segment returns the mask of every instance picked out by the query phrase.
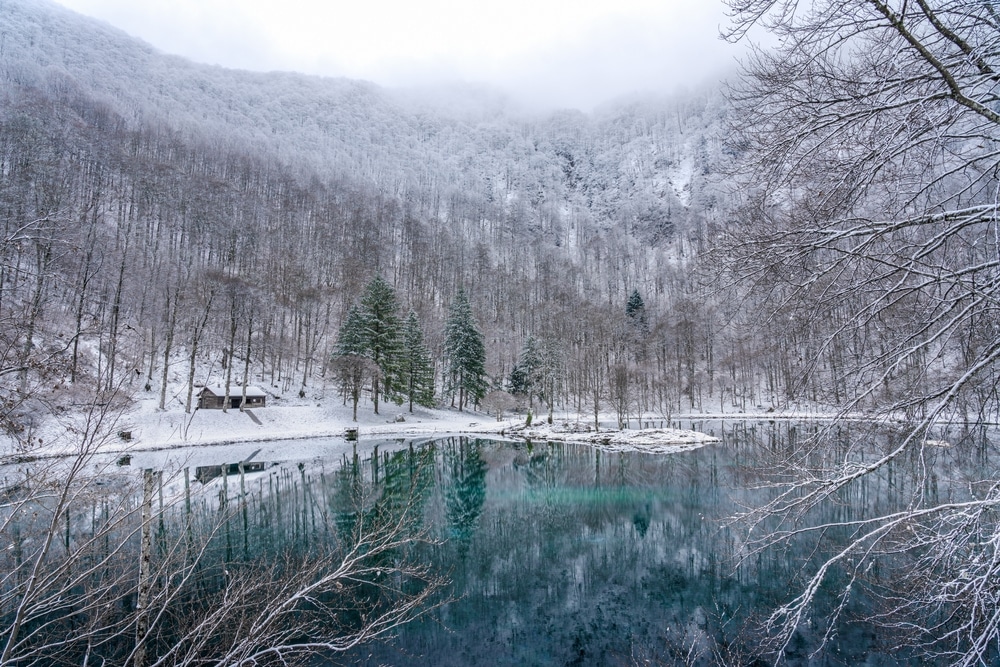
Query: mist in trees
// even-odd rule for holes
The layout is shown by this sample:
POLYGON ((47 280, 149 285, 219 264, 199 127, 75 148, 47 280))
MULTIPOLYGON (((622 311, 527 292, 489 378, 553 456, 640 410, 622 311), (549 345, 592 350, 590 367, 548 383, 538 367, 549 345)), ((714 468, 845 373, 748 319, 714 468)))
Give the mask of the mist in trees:
MULTIPOLYGON (((529 117, 505 108, 490 116, 432 111, 374 87, 296 77, 248 75, 159 62, 161 57, 85 21, 18 0, 0 7, 9 29, 0 67, 6 85, 0 107, 4 235, 0 314, 6 323, 4 367, 19 378, 18 391, 8 396, 12 430, 52 412, 36 399, 58 387, 80 390, 123 382, 127 390, 158 394, 160 410, 193 409, 196 386, 217 383, 239 396, 248 384, 260 384, 273 394, 321 395, 328 384, 370 400, 381 413, 386 401, 427 405, 454 392, 462 408, 482 400, 486 390, 503 391, 528 336, 557 353, 527 398, 531 408, 540 400, 551 416, 559 405, 609 401, 607 378, 618 359, 616 332, 591 333, 635 288, 641 290, 663 363, 648 381, 665 388, 676 367, 686 369, 690 397, 714 393, 692 384, 715 375, 695 345, 677 346, 665 323, 675 302, 703 288, 688 278, 695 250, 720 217, 721 188, 712 178, 724 153, 714 134, 726 112, 719 92, 707 90, 674 99, 629 101, 597 113, 529 117), (425 338, 406 379, 385 359, 379 342, 373 367, 338 352, 346 317, 378 275, 393 293, 396 319, 413 309, 425 338), (459 388, 451 378, 445 335, 451 301, 464 288, 486 349, 480 386, 459 388), (253 101, 284 96, 289 105, 284 119, 253 101), (113 42, 118 56, 110 57, 94 45, 113 42), (26 36, 42 20, 50 22, 34 39, 26 36), (66 365, 71 383, 59 383, 66 365), (53 53, 65 54, 55 70, 53 53)), ((680 394, 644 389, 628 402, 630 414, 678 411, 680 394)))
MULTIPOLYGON (((462 286, 490 352, 483 362, 484 381, 499 386, 509 377, 528 334, 557 347, 566 335, 606 316, 604 303, 623 299, 630 284, 649 284, 665 306, 672 297, 656 267, 676 250, 671 245, 643 249, 637 241, 600 230, 602 224, 581 213, 572 221, 515 203, 501 205, 494 194, 475 189, 461 192, 444 183, 425 191, 404 188, 393 195, 346 178, 289 168, 280 158, 239 143, 212 142, 179 132, 156 119, 134 122, 80 87, 42 78, 27 86, 11 85, 3 101, 3 156, 7 176, 1 184, 6 230, 0 311, 9 321, 6 359, 23 386, 35 373, 68 365, 71 384, 81 388, 123 380, 131 390, 158 392, 160 409, 193 408, 195 385, 219 383, 238 396, 249 383, 261 383, 277 395, 341 381, 337 336, 352 304, 360 304, 366 285, 379 275, 397 300, 396 319, 404 307, 417 313, 439 388, 447 388, 444 340, 449 303, 462 286), (53 129, 41 134, 33 127, 47 124, 53 129)), ((377 402, 405 400, 396 369, 383 364, 380 350, 377 375, 354 365, 365 386, 378 382, 377 402)), ((544 400, 550 411, 573 393, 563 381, 551 382, 544 400)), ((565 139, 559 151, 574 150, 565 139)))
MULTIPOLYGON (((504 108, 449 114, 418 106, 368 84, 285 75, 255 75, 169 62, 124 38, 39 5, 10 0, 0 5, 5 31, 0 63, 0 426, 22 452, 38 447, 41 426, 94 401, 117 409, 147 392, 161 410, 192 410, 196 385, 221 382, 232 395, 257 382, 273 393, 330 398, 331 386, 356 410, 366 396, 377 414, 394 405, 541 410, 586 415, 596 429, 609 413, 618 427, 684 414, 814 410, 906 421, 908 437, 877 461, 844 459, 816 470, 805 446, 790 455, 788 471, 810 471, 767 511, 791 520, 856 478, 924 447, 940 423, 989 422, 998 419, 996 79, 996 18, 990 3, 870 0, 795 2, 732 0, 734 39, 763 24, 780 37, 776 49, 759 51, 727 94, 708 89, 670 99, 621 101, 589 115, 564 112, 532 118, 504 108)), ((904 524, 915 526, 928 553, 970 575, 969 586, 932 568, 914 579, 928 584, 912 595, 944 614, 974 606, 989 580, 986 547, 995 532, 991 490, 966 507, 948 509, 914 497, 914 513, 860 524, 857 552, 873 549, 904 524), (971 526, 982 539, 955 552, 950 526, 971 526)), ((950 655, 974 661, 1000 633, 985 617, 963 616, 950 655)), ((787 638, 808 607, 808 595, 772 619, 787 638)))

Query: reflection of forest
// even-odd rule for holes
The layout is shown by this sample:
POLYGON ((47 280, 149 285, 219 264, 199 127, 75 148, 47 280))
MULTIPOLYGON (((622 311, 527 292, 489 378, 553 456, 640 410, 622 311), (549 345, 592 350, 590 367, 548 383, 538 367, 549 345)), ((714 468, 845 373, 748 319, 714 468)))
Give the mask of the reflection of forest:
MULTIPOLYGON (((666 657, 673 644, 679 649, 705 643, 706 624, 724 580, 724 560, 710 545, 716 527, 702 518, 705 511, 718 505, 725 492, 704 482, 717 476, 718 456, 706 451, 707 456, 668 457, 601 453, 591 448, 566 445, 524 445, 479 443, 461 448, 472 461, 477 454, 490 463, 489 474, 478 477, 476 491, 481 504, 486 483, 485 501, 475 537, 467 545, 453 541, 442 546, 440 558, 451 558, 457 594, 463 598, 440 611, 439 620, 457 633, 440 633, 430 624, 405 630, 402 639, 407 651, 417 650, 432 664, 608 664, 645 653, 652 657, 666 657)), ((451 455, 445 455, 442 467, 446 475, 457 470, 451 455)), ((451 480, 456 489, 466 488, 470 475, 451 480)), ((451 518, 451 499, 458 495, 450 489, 445 493, 451 518)), ((398 663, 401 657, 381 654, 377 658, 398 663)))
MULTIPOLYGON (((790 597, 818 559, 844 536, 844 526, 826 530, 819 550, 813 538, 790 541, 786 548, 767 550, 734 564, 745 550, 744 533, 722 520, 777 493, 763 484, 782 478, 790 466, 815 467, 845 456, 867 461, 897 436, 884 430, 871 440, 858 428, 840 433, 832 450, 810 448, 816 425, 734 423, 693 425, 723 438, 719 444, 675 455, 603 452, 571 444, 513 443, 455 437, 423 443, 383 442, 370 453, 287 465, 252 474, 221 476, 203 484, 182 474, 157 476, 159 488, 147 498, 153 511, 153 557, 167 566, 172 559, 186 567, 194 550, 202 549, 189 581, 199 597, 181 598, 160 631, 163 646, 184 632, 188 607, 210 607, 223 592, 232 573, 297 554, 291 562, 304 562, 350 542, 359 529, 402 524, 411 535, 426 532, 434 541, 409 543, 377 555, 371 565, 389 568, 404 561, 428 562, 451 578, 453 601, 406 627, 385 644, 368 645, 346 659, 369 664, 502 665, 561 664, 745 664, 758 643, 753 623, 790 597)), ((898 460, 840 492, 835 501, 817 507, 807 519, 816 525, 852 521, 897 508, 919 493, 939 501, 962 500, 978 489, 970 480, 996 478, 985 432, 965 439, 944 433, 953 448, 925 448, 922 456, 898 460)), ((131 509, 88 545, 96 559, 112 556, 123 581, 134 582, 139 536, 135 476, 123 468, 73 502, 59 544, 79 543, 108 521, 115 503, 131 509)), ((889 635, 855 620, 871 610, 873 595, 892 583, 906 563, 898 556, 880 553, 857 586, 826 654, 830 664, 897 663, 901 656, 884 654, 889 635)), ((39 528, 36 512, 10 514, 11 547, 0 556, 0 564, 13 573, 39 528)), ((362 606, 370 613, 393 604, 388 589, 361 583, 351 592, 357 604, 335 621, 340 630, 358 625, 362 606)), ((791 664, 802 664, 826 629, 822 608, 801 627, 786 655, 791 664)), ((836 572, 827 581, 820 603, 844 588, 844 578, 836 572)), ((132 593, 123 596, 122 624, 135 601, 132 593)), ((113 650, 127 651, 127 634, 113 650)))
POLYGON ((0 645, 13 646, 20 656, 41 656, 41 661, 1 660, 8 664, 146 664, 132 655, 142 623, 143 655, 164 656, 169 664, 237 664, 239 655, 271 650, 277 642, 344 641, 368 636, 380 618, 394 617, 406 599, 422 602, 435 591, 439 579, 411 559, 422 536, 424 506, 432 488, 433 448, 406 448, 400 443, 386 443, 387 452, 326 462, 301 462, 275 467, 220 462, 217 475, 192 475, 190 470, 138 470, 75 458, 21 462, 0 469, 0 537, 0 645), (66 495, 46 492, 51 480, 63 480, 69 467, 90 467, 95 462, 99 472, 65 482, 66 495))
POLYGON ((451 538, 457 543, 464 553, 476 529, 478 519, 482 511, 485 499, 487 466, 481 456, 482 442, 477 440, 471 441, 463 438, 456 443, 453 439, 443 449, 444 465, 450 475, 450 483, 445 493, 446 513, 451 529, 451 538))
MULTIPOLYGON (((476 664, 615 664, 742 663, 759 644, 752 623, 791 595, 797 583, 821 554, 810 539, 792 542, 787 549, 768 551, 734 566, 744 539, 739 529, 720 520, 773 495, 774 491, 750 488, 780 473, 779 460, 788 460, 788 451, 806 452, 814 426, 740 424, 714 425, 723 443, 676 455, 611 454, 569 444, 519 444, 460 439, 438 444, 435 476, 442 490, 427 505, 427 511, 445 519, 438 529, 445 542, 435 548, 432 558, 453 576, 456 601, 435 612, 433 619, 405 627, 396 641, 375 650, 366 663, 459 665, 476 664)), ((979 448, 964 445, 939 451, 923 473, 920 461, 899 462, 845 490, 836 501, 817 509, 811 518, 817 523, 849 520, 902 503, 918 487, 935 494, 958 493, 963 463, 982 465, 983 459, 966 456, 979 448)), ((827 651, 833 664, 851 664, 868 659, 893 663, 880 639, 889 639, 858 620, 870 599, 859 584, 827 651)), ((785 655, 792 664, 805 663, 810 649, 826 629, 820 613, 803 628, 785 655)), ((845 453, 828 451, 803 454, 809 461, 845 453)), ((863 585, 880 586, 878 567, 863 585)), ((829 580, 831 592, 843 584, 836 572, 829 580)), ((841 439, 849 449, 856 434, 844 432, 841 439)), ((832 529, 826 536, 835 544, 838 536, 832 529)), ((887 577, 894 570, 886 555, 887 577)))

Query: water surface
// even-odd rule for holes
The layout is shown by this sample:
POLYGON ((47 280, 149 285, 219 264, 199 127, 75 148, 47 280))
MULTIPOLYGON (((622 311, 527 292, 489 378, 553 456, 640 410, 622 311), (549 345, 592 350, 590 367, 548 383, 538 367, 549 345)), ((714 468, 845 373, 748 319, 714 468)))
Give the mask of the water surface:
MULTIPOLYGON (((265 443, 135 454, 130 461, 96 458, 58 531, 59 554, 80 548, 78 562, 109 559, 122 583, 108 623, 128 626, 135 605, 141 504, 150 510, 154 529, 149 542, 154 561, 191 567, 199 597, 184 597, 159 632, 157 650, 167 650, 183 632, 187 611, 211 606, 231 582, 232 573, 256 563, 281 562, 291 552, 306 560, 350 542, 357 528, 406 516, 405 530, 430 540, 397 550, 383 563, 424 562, 450 581, 435 599, 439 604, 391 636, 341 656, 337 662, 373 665, 531 665, 770 664, 776 654, 762 650, 760 624, 776 607, 792 599, 825 556, 849 535, 844 523, 899 509, 919 493, 930 502, 965 499, 976 490, 973 481, 998 477, 987 432, 940 434, 955 446, 925 448, 922 456, 906 456, 848 487, 804 517, 802 525, 830 524, 821 543, 809 535, 757 553, 747 549, 745 526, 731 519, 746 508, 761 506, 779 492, 768 485, 791 458, 814 468, 847 458, 866 462, 902 437, 888 428, 872 435, 862 426, 843 427, 819 449, 810 440, 823 426, 767 421, 681 424, 720 437, 721 442, 678 454, 610 453, 582 445, 457 437, 348 442, 338 439, 265 443)), ((893 648, 896 636, 868 620, 879 611, 877 596, 893 584, 908 556, 887 554, 872 558, 835 623, 828 622, 830 603, 846 587, 843 573, 833 569, 817 597, 817 604, 781 653, 788 664, 920 664, 916 657, 893 648)), ((46 529, 50 500, 42 494, 34 501, 6 507, 10 545, 0 556, 8 572, 26 572, 28 554, 46 529)), ((1 472, 11 499, 46 479, 59 479, 67 461, 10 465, 1 472)), ((103 649, 111 662, 129 652, 128 632, 111 635, 103 649)), ((375 607, 392 603, 382 587, 354 592, 375 607)), ((2 592, 15 596, 21 576, 10 576, 2 592)), ((340 621, 348 630, 361 616, 348 614, 340 621)))
MULTIPOLYGON (((744 559, 744 527, 728 520, 747 507, 761 504, 777 492, 758 488, 761 472, 788 451, 805 447, 817 424, 742 423, 692 425, 722 438, 721 443, 678 454, 605 453, 587 446, 557 443, 516 443, 457 438, 433 443, 434 488, 424 510, 441 543, 427 557, 450 573, 455 600, 401 631, 394 640, 350 656, 367 664, 503 665, 730 664, 751 662, 760 645, 758 622, 776 606, 789 600, 823 555, 839 542, 836 530, 829 531, 824 545, 807 538, 744 559)), ((930 452, 931 461, 901 461, 851 487, 812 514, 811 521, 836 522, 864 517, 905 504, 916 485, 943 501, 961 481, 963 466, 981 467, 986 461, 971 454, 982 449, 969 444, 930 452)), ((892 650, 892 638, 866 620, 873 605, 862 584, 852 596, 817 664, 899 664, 909 661, 906 653, 892 650)), ((835 570, 821 593, 815 615, 798 630, 783 655, 791 664, 806 664, 827 628, 824 606, 844 580, 835 570)), ((850 428, 840 433, 844 449, 816 453, 818 459, 835 459, 854 446, 856 458, 867 456, 850 428)), ((896 565, 888 560, 870 571, 870 585, 877 587, 896 565)), ((889 432, 867 450, 870 457, 895 436, 889 432)))

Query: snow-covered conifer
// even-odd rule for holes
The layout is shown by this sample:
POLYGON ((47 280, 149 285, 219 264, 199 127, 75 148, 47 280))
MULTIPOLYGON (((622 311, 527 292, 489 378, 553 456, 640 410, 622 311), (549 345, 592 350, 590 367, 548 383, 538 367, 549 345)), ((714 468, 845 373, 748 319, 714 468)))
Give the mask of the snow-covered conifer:
POLYGON ((517 363, 512 370, 509 377, 509 390, 513 395, 527 396, 529 400, 529 407, 532 407, 534 398, 542 388, 541 372, 543 367, 543 358, 537 340, 534 336, 529 336, 524 343, 517 363))
POLYGON ((450 307, 445 332, 445 353, 447 364, 445 392, 453 398, 457 392, 459 399, 458 404, 459 410, 463 409, 470 398, 475 404, 484 397, 487 386, 485 368, 485 347, 482 335, 476 325, 469 300, 464 290, 460 289, 450 307))
POLYGON ((352 305, 339 331, 336 351, 333 361, 333 366, 341 384, 342 393, 351 398, 353 406, 353 419, 357 422, 357 408, 364 382, 372 375, 372 365, 366 354, 365 335, 365 319, 359 307, 352 305))
POLYGON ((400 368, 401 391, 409 402, 409 409, 412 413, 414 403, 427 407, 434 407, 434 369, 430 355, 424 343, 422 330, 416 314, 411 309, 404 324, 403 344, 400 368))
POLYGON ((403 351, 403 334, 394 289, 380 276, 376 276, 367 286, 361 301, 361 311, 364 321, 364 339, 365 353, 379 369, 372 382, 372 398, 374 406, 374 413, 378 414, 379 398, 384 397, 401 403, 401 366, 403 351))

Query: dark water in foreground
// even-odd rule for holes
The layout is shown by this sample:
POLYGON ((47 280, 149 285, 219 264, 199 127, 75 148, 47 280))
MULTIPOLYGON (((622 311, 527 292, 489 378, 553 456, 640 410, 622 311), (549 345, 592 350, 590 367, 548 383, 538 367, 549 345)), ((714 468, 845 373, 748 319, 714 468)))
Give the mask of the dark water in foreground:
MULTIPOLYGON (((773 462, 817 429, 810 425, 702 423, 693 426, 722 437, 723 443, 677 454, 609 453, 571 444, 528 444, 454 438, 433 444, 434 488, 424 512, 442 544, 429 550, 428 557, 451 576, 453 601, 400 631, 391 642, 366 647, 349 657, 367 664, 520 665, 751 664, 760 645, 756 621, 790 598, 822 554, 838 542, 837 530, 827 532, 832 541, 817 549, 815 540, 805 539, 756 555, 737 566, 745 533, 726 520, 745 506, 763 503, 774 491, 754 490, 760 468, 773 473, 773 462)), ((872 610, 862 584, 849 601, 829 645, 818 657, 808 658, 826 628, 823 606, 844 583, 835 571, 819 595, 820 606, 783 652, 790 664, 900 664, 908 661, 905 652, 890 651, 889 636, 860 619, 872 610)), ((936 450, 929 477, 902 461, 852 487, 812 514, 813 521, 834 522, 866 517, 904 503, 916 485, 943 500, 975 445, 936 450)), ((868 572, 874 587, 899 564, 885 559, 868 572)), ((845 443, 855 436, 845 430, 845 443)))
MULTIPOLYGON (((934 434, 952 445, 920 448, 860 479, 800 517, 794 527, 827 526, 821 535, 797 536, 772 548, 748 551, 746 527, 731 518, 778 495, 766 482, 781 479, 783 460, 816 470, 847 458, 861 463, 898 444, 901 434, 855 425, 833 432, 822 447, 811 447, 820 425, 779 422, 707 422, 681 425, 720 436, 721 442, 677 454, 613 453, 571 444, 510 442, 462 437, 347 443, 342 440, 263 443, 89 460, 64 512, 53 507, 71 459, 16 463, 0 469, 8 504, 0 504, 4 543, 0 563, 0 627, 10 627, 41 544, 54 545, 44 561, 52 574, 35 594, 38 612, 25 624, 24 652, 45 656, 58 647, 62 664, 77 664, 96 655, 107 664, 131 664, 137 604, 143 591, 138 563, 142 547, 156 568, 145 589, 163 609, 149 653, 171 652, 220 605, 242 599, 251 615, 282 593, 272 585, 301 573, 317 577, 335 567, 361 530, 394 525, 423 540, 369 556, 380 575, 330 590, 324 599, 339 611, 299 625, 293 640, 346 635, 392 605, 398 594, 423 590, 423 577, 400 577, 399 566, 424 563, 449 581, 419 619, 337 657, 337 664, 392 665, 764 665, 776 660, 760 625, 774 609, 791 601, 823 560, 846 542, 850 525, 904 507, 919 493, 927 504, 964 500, 999 478, 989 434, 934 434), (79 639, 80 628, 92 628, 92 638, 79 639), (65 572, 80 572, 66 588, 65 572)), ((883 611, 880 601, 902 580, 912 554, 885 552, 867 557, 836 622, 830 622, 830 607, 847 588, 846 574, 834 567, 817 593, 816 602, 779 654, 788 665, 922 664, 916 655, 894 648, 899 637, 868 619, 883 611)), ((241 636, 225 624, 205 636, 199 659, 209 664, 241 636)), ((982 548, 997 518, 986 513, 968 548, 982 548)), ((766 518, 755 535, 767 535, 777 524, 766 518)), ((289 620, 297 623, 311 610, 299 607, 289 620)))

